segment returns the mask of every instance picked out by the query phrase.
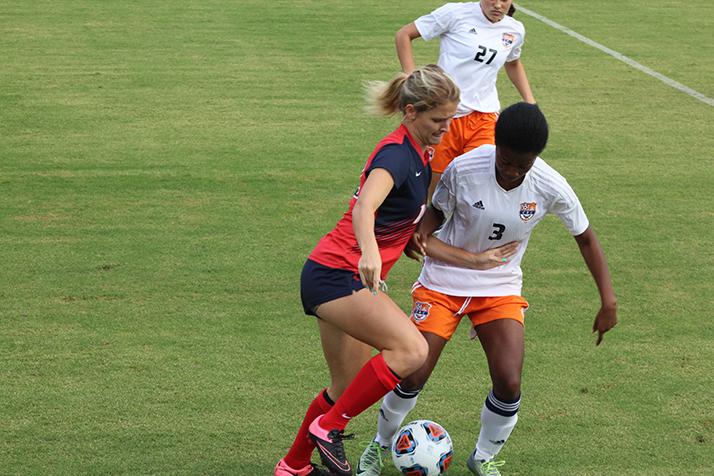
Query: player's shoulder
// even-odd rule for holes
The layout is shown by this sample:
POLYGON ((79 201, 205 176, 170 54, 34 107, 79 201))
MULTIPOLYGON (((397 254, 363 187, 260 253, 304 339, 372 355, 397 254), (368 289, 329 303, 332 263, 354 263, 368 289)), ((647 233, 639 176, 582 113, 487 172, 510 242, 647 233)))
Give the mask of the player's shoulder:
POLYGON ((408 142, 408 138, 407 131, 405 127, 400 126, 387 135, 382 139, 378 145, 397 144, 403 144, 408 142))
POLYGON ((536 188, 544 194, 553 196, 572 193, 572 189, 564 176, 538 156, 530 172, 532 182, 536 188))
POLYGON ((532 168, 533 174, 543 180, 565 180, 563 176, 554 168, 543 159, 542 157, 538 156, 535 161, 532 168))
POLYGON ((444 4, 432 12, 432 13, 441 18, 452 18, 461 21, 472 21, 475 16, 477 18, 480 7, 478 2, 450 2, 444 4))
POLYGON ((510 16, 505 16, 498 24, 503 28, 508 30, 512 30, 521 35, 525 35, 525 27, 522 22, 510 16))
POLYGON ((469 151, 455 158, 450 166, 454 168, 454 172, 461 174, 469 173, 470 174, 491 172, 495 158, 495 145, 485 144, 469 151))
POLYGON ((385 153, 395 152, 401 149, 410 147, 410 142, 405 128, 399 127, 393 131, 378 142, 374 149, 373 156, 380 152, 385 153))
POLYGON ((439 8, 446 10, 462 12, 467 13, 471 12, 475 8, 479 8, 479 2, 448 2, 444 4, 439 8))

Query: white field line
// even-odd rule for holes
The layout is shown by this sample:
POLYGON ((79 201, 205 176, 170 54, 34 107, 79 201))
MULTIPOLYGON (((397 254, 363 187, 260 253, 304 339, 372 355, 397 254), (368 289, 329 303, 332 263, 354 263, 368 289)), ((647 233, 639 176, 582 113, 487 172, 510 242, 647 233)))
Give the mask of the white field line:
POLYGON ((709 105, 714 107, 714 99, 708 97, 703 94, 684 85, 639 63, 624 55, 590 39, 533 11, 516 4, 518 11, 534 18, 562 32, 579 40, 588 45, 600 50, 632 67, 645 73, 682 92, 709 105))

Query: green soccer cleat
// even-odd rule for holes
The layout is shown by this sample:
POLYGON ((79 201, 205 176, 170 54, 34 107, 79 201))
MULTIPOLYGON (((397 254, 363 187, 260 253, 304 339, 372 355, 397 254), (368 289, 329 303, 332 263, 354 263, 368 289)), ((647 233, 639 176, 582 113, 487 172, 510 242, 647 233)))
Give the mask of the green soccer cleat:
POLYGON ((505 464, 505 461, 494 461, 493 459, 488 461, 482 460, 477 460, 474 458, 475 452, 472 452, 467 461, 467 468, 474 474, 481 476, 502 476, 498 468, 499 468, 505 464))
POLYGON ((356 473, 357 476, 379 476, 384 465, 382 461, 387 450, 387 447, 382 447, 377 441, 372 441, 367 447, 360 458, 356 473))

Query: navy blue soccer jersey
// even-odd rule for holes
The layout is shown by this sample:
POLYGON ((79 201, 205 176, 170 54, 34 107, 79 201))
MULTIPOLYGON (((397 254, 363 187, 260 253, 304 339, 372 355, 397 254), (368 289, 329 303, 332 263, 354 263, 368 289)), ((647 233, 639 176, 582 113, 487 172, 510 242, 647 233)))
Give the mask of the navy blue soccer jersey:
POLYGON ((423 151, 403 125, 402 125, 379 142, 368 160, 361 174, 359 187, 350 201, 348 210, 332 231, 323 237, 312 252, 309 258, 325 266, 356 271, 361 254, 352 225, 352 211, 359 195, 359 191, 364 184, 370 172, 377 168, 385 169, 393 178, 394 186, 375 213, 375 235, 382 259, 382 274, 381 279, 385 279, 388 272, 401 255, 424 212, 431 175, 431 169, 429 163, 433 151, 430 147, 423 151))

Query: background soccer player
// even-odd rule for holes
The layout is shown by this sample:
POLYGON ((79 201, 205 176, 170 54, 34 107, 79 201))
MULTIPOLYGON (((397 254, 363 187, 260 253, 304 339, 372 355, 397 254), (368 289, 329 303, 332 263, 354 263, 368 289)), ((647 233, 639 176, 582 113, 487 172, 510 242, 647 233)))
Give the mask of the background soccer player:
POLYGON ((473 3, 449 3, 403 27, 396 33, 396 49, 403 71, 409 73, 415 66, 411 41, 420 37, 429 40, 439 37, 440 49, 438 63, 454 80, 462 92, 455 118, 447 134, 436 148, 432 166, 433 176, 430 188, 430 197, 441 173, 454 158, 480 145, 494 143, 494 129, 500 106, 496 85, 498 72, 503 68, 523 99, 530 104, 535 102, 525 70, 520 60, 526 30, 522 23, 509 16, 514 10, 511 0, 483 0, 473 3))

